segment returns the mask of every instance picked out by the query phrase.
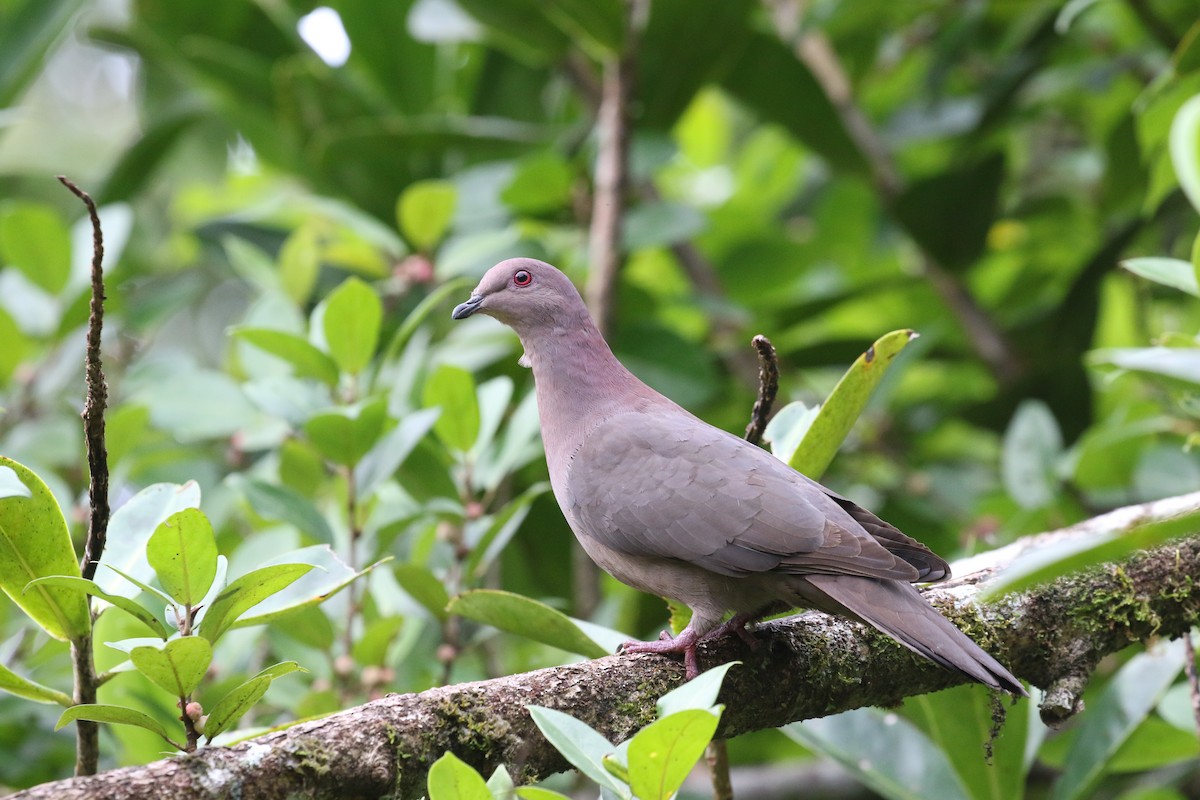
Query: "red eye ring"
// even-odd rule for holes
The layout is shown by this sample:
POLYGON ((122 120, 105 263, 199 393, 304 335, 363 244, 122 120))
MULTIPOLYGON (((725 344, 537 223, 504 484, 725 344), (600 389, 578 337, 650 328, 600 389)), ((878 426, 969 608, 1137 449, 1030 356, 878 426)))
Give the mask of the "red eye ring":
POLYGON ((529 286, 532 282, 532 276, 530 272, 522 269, 515 272, 512 279, 515 286, 522 287, 529 286))

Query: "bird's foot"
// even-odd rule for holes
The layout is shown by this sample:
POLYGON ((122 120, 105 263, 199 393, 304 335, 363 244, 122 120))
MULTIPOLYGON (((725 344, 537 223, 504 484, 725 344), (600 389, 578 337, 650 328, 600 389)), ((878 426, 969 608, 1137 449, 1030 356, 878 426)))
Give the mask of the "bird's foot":
POLYGON ((751 613, 736 615, 716 627, 699 639, 705 641, 723 636, 732 633, 740 639, 753 651, 757 651, 760 642, 747 625, 756 619, 758 615, 751 613))
POLYGON ((692 629, 685 629, 681 634, 673 638, 668 633, 664 632, 658 641, 645 642, 639 641, 628 641, 621 646, 619 653, 653 653, 663 655, 683 654, 686 678, 690 680, 698 675, 699 671, 696 650, 700 638, 692 629))

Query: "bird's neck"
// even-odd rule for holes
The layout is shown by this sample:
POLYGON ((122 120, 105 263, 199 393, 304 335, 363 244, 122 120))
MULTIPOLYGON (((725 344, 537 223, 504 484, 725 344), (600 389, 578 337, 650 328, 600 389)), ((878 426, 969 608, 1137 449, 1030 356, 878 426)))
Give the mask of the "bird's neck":
POLYGON ((569 458, 591 428, 617 413, 668 401, 637 378, 617 360, 589 317, 548 327, 520 336, 534 375, 543 438, 553 474, 555 464, 569 458))

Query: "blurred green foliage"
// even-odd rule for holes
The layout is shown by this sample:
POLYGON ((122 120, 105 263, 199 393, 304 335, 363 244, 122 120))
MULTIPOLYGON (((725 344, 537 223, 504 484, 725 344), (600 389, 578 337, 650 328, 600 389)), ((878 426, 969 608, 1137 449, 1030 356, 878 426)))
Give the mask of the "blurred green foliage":
MULTIPOLYGON (((394 557, 323 605, 294 610, 283 624, 228 630, 212 652, 214 698, 250 684, 274 661, 297 661, 311 670, 269 687, 247 726, 334 711, 375 695, 555 664, 572 656, 557 647, 509 636, 445 610, 455 594, 502 587, 571 613, 570 534, 546 489, 530 380, 514 336, 486 318, 451 326, 447 312, 491 263, 516 254, 547 258, 583 283, 601 65, 628 45, 636 61, 628 201, 612 343, 620 358, 652 385, 726 430, 742 429, 755 394, 752 334, 767 334, 781 352, 781 400, 818 404, 870 342, 894 329, 920 332, 884 380, 824 480, 948 556, 984 549, 1118 506, 1197 489, 1197 369, 1200 28, 1186 2, 766 2, 743 0, 651 0, 643 28, 631 37, 620 1, 330 0, 350 44, 345 63, 327 64, 299 32, 317 2, 4 0, 0 11, 0 241, 0 452, 37 472, 62 507, 78 544, 87 500, 79 421, 91 234, 77 204, 50 176, 65 170, 100 201, 107 244, 105 358, 113 399, 107 422, 115 507, 152 485, 196 483, 231 575, 242 575, 282 552, 328 544, 351 571, 394 557), (828 65, 839 66, 887 169, 828 93, 828 65)), ((790 733, 806 750, 838 757, 844 742, 893 757, 858 777, 885 796, 1120 796, 1153 787, 1167 798, 1194 790, 1197 743, 1172 653, 1129 654, 1102 665, 1073 730, 1048 735, 1032 713, 1012 712, 992 769, 1027 777, 991 783, 979 766, 988 715, 976 689, 912 699, 900 712, 825 719, 790 733), (941 787, 932 794, 883 771, 891 763, 941 787), (954 735, 929 722, 970 710, 954 735)), ((72 747, 43 708, 0 694, 3 785, 24 786, 68 773, 72 747)), ((46 687, 70 685, 64 647, 0 602, 0 660, 46 687)), ((606 580, 592 623, 646 637, 663 625, 662 605, 606 580)), ((120 675, 102 688, 101 703, 136 706, 165 726, 179 713, 161 696, 120 675)), ((153 732, 120 726, 103 738, 105 765, 152 760, 162 747, 153 732)), ((105 613, 95 625, 99 642, 145 635, 136 618, 105 613)), ((735 760, 779 759, 794 745, 738 748, 735 760)), ((97 651, 100 669, 115 667, 125 654, 97 651)))

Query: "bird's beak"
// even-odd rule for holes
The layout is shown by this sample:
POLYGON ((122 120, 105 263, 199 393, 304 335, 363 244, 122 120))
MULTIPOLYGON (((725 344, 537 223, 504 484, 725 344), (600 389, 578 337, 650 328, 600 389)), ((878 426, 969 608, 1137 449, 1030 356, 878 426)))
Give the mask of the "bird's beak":
POLYGON ((470 316, 478 310, 482 304, 483 300, 483 295, 472 295, 467 301, 456 306, 452 313, 452 318, 456 320, 460 320, 470 316))

